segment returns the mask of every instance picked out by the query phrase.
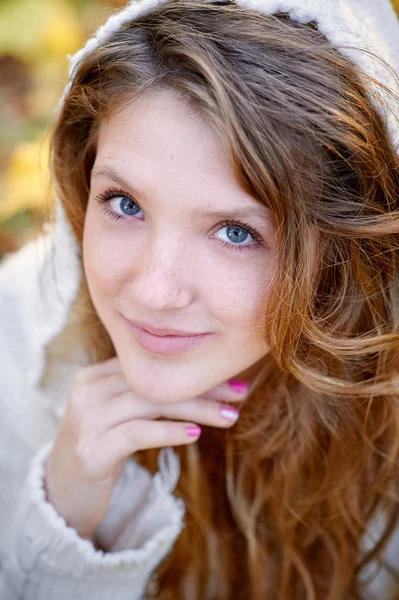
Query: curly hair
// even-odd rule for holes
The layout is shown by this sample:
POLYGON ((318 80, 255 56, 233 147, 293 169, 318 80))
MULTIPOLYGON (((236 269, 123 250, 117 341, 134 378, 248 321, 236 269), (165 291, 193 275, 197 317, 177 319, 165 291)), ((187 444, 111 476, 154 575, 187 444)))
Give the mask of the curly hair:
MULTIPOLYGON (((278 270, 264 309, 265 318, 262 333, 271 351, 253 368, 250 394, 236 425, 229 431, 205 427, 197 444, 178 448, 183 470, 176 491, 187 506, 186 525, 169 556, 160 567, 161 598, 236 600, 353 600, 365 597, 367 567, 384 561, 383 552, 398 522, 399 386, 399 162, 381 115, 370 97, 378 92, 375 85, 369 87, 355 65, 332 46, 313 24, 293 23, 284 13, 268 16, 228 1, 211 3, 192 0, 171 0, 124 26, 82 60, 51 134, 51 167, 54 184, 77 239, 81 245, 99 123, 144 93, 171 88, 213 125, 230 157, 238 184, 272 211, 277 224, 276 242, 278 270), (311 232, 317 232, 317 265, 311 268, 311 232), (383 522, 375 538, 365 544, 369 528, 376 518, 383 522)), ((104 360, 116 354, 109 337, 95 312, 83 277, 79 300, 83 335, 93 361, 104 360)), ((154 470, 157 451, 144 451, 134 458, 154 470)))

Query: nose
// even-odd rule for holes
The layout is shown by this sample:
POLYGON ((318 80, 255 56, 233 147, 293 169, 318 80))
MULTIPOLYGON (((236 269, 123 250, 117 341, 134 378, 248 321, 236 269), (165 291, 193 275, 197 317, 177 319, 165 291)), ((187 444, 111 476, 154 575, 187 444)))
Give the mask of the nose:
POLYGON ((157 312, 172 309, 180 309, 190 304, 193 294, 190 283, 190 270, 188 254, 182 240, 176 239, 176 234, 160 235, 155 240, 149 240, 143 249, 141 257, 133 267, 130 285, 130 296, 133 302, 150 312, 157 312))

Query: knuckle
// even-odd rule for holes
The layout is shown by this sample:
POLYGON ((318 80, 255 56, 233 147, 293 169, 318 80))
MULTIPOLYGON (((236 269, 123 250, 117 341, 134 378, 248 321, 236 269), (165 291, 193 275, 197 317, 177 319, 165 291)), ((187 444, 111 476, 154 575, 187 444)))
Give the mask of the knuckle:
POLYGON ((77 371, 74 378, 74 382, 76 385, 83 384, 87 381, 90 376, 92 372, 92 365, 90 365, 81 368, 77 371))
POLYGON ((71 407, 77 412, 81 412, 83 408, 87 405, 90 399, 93 395, 93 386, 86 382, 75 382, 72 391, 70 401, 71 407))
POLYGON ((76 439, 83 438, 85 434, 90 432, 92 425, 92 419, 89 414, 89 412, 82 401, 82 397, 78 395, 72 395, 68 407, 68 421, 76 439))
POLYGON ((70 407, 74 414, 78 414, 82 411, 82 407, 86 404, 89 397, 89 392, 87 384, 79 384, 73 387, 70 398, 69 403, 70 407))

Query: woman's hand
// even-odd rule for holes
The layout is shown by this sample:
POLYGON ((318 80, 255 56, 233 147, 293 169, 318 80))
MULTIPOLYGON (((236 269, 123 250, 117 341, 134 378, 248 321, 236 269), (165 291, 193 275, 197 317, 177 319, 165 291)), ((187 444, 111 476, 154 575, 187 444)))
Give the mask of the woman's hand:
POLYGON ((245 393, 235 391, 228 383, 221 384, 200 397, 173 404, 157 405, 141 399, 133 393, 122 372, 119 358, 115 357, 105 362, 85 367, 78 371, 65 414, 61 422, 54 445, 45 465, 47 499, 65 519, 67 524, 75 529, 81 537, 92 539, 93 534, 108 512, 114 486, 120 475, 126 461, 131 454, 139 450, 187 444, 196 441, 201 433, 197 423, 219 427, 230 427, 238 418, 238 411, 222 402, 241 401, 245 399, 245 393))

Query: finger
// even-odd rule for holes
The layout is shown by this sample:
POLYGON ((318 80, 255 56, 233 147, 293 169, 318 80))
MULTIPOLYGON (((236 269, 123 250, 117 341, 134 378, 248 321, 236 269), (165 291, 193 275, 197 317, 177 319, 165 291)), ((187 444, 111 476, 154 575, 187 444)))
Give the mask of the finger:
POLYGON ((76 383, 90 383, 101 376, 105 376, 115 374, 121 372, 121 368, 119 358, 116 356, 108 360, 100 363, 96 363, 82 368, 76 373, 75 380, 76 383))
POLYGON ((109 401, 104 403, 102 410, 97 413, 96 418, 96 426, 98 431, 106 431, 128 421, 136 419, 156 419, 161 417, 160 406, 156 405, 137 396, 129 389, 129 390, 114 398, 109 401))
POLYGON ((226 382, 225 382, 209 390, 200 396, 201 398, 210 399, 227 402, 237 402, 245 400, 248 394, 249 384, 245 385, 246 382, 234 382, 238 384, 233 386, 226 382))
POLYGON ((232 426, 237 420, 239 416, 239 411, 235 408, 213 400, 201 398, 197 398, 181 403, 176 403, 165 405, 161 407, 162 413, 162 417, 172 420, 179 420, 192 421, 203 425, 227 428, 232 426))
MULTIPOLYGON (((105 377, 100 377, 91 383, 92 388, 91 397, 90 399, 96 407, 99 410, 110 405, 110 403, 115 398, 125 393, 130 392, 133 397, 134 395, 123 373, 121 371, 120 373, 112 374, 105 377)), ((89 394, 90 396, 90 389, 89 394)))
POLYGON ((160 417, 170 420, 190 421, 205 425, 226 428, 232 426, 237 420, 239 416, 239 411, 233 407, 211 400, 200 398, 191 399, 182 402, 163 405, 157 405, 139 398, 129 391, 114 399, 105 406, 101 414, 96 415, 96 422, 99 431, 104 431, 133 419, 156 419, 160 417))
POLYGON ((167 446, 176 446, 188 444, 196 441, 201 433, 199 428, 196 424, 188 422, 155 421, 139 420, 132 420, 116 427, 103 434, 99 440, 104 459, 107 463, 105 468, 112 468, 121 460, 127 457, 134 452, 151 448, 159 448, 167 446))

